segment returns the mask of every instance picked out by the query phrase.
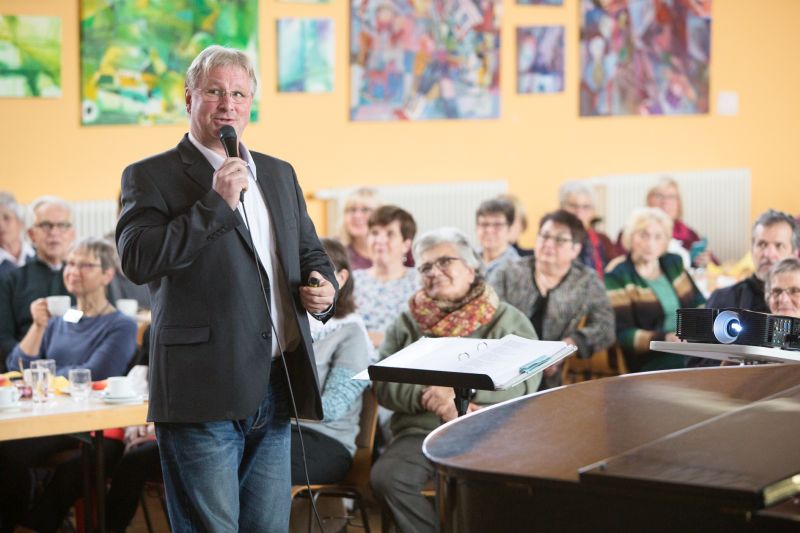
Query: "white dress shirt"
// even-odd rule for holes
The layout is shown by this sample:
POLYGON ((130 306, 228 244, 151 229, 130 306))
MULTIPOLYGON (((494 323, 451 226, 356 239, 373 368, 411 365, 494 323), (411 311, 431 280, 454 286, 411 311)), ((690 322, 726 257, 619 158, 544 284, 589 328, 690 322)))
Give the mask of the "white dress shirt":
MULTIPOLYGON (((244 207, 240 201, 237 208, 248 225, 258 257, 269 277, 270 293, 270 307, 273 323, 279 337, 272 335, 272 357, 279 357, 281 346, 285 352, 293 350, 299 342, 300 338, 286 279, 277 252, 275 237, 269 211, 257 181, 257 170, 251 155, 241 141, 239 145, 240 158, 247 163, 249 180, 248 189, 244 196, 244 207)), ((225 158, 212 150, 202 145, 189 133, 189 140, 204 155, 215 171, 221 167, 225 158)))

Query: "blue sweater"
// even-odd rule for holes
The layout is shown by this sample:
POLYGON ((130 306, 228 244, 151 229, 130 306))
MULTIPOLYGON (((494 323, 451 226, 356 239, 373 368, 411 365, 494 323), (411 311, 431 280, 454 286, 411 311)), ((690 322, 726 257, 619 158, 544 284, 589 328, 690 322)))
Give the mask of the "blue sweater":
POLYGON ((37 358, 56 359, 57 375, 67 376, 70 368, 89 368, 92 373, 92 380, 102 380, 108 377, 123 375, 136 350, 137 323, 119 311, 95 317, 84 317, 76 324, 65 322, 62 317, 51 318, 45 331, 39 353, 35 358, 26 355, 17 343, 6 360, 7 367, 16 369, 21 358, 26 368, 37 358))

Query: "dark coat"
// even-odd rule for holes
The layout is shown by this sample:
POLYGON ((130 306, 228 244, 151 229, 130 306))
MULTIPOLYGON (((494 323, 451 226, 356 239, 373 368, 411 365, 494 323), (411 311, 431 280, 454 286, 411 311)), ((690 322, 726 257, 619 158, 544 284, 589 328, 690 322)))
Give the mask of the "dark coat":
MULTIPOLYGON (((126 167, 122 179, 123 209, 115 232, 124 273, 136 284, 148 283, 152 307, 149 421, 185 423, 244 418, 254 414, 267 392, 271 362, 271 336, 267 307, 260 291, 258 271, 249 242, 248 231, 238 211, 233 211, 212 187, 213 167, 185 136, 176 148, 126 167)), ((293 316, 283 320, 296 320, 302 339, 298 348, 286 356, 299 414, 304 418, 321 419, 323 415, 307 317, 300 302, 298 289, 315 269, 337 288, 334 272, 307 213, 303 196, 291 164, 251 151, 259 183, 271 217, 277 251, 294 308, 293 316)))

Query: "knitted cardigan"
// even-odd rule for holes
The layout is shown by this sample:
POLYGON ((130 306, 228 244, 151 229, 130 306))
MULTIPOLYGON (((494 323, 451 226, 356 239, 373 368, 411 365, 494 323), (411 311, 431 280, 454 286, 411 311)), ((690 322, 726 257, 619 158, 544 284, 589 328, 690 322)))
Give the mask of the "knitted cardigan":
MULTIPOLYGON (((637 272, 629 254, 617 258, 608 265, 605 281, 606 289, 615 313, 617 340, 622 349, 629 371, 637 372, 661 354, 651 352, 649 346, 651 341, 664 339, 667 332, 663 331, 665 315, 662 307, 654 292, 637 272)), ((667 253, 659 258, 660 267, 674 289, 682 308, 702 307, 705 302, 704 297, 684 268, 680 256, 667 253)))

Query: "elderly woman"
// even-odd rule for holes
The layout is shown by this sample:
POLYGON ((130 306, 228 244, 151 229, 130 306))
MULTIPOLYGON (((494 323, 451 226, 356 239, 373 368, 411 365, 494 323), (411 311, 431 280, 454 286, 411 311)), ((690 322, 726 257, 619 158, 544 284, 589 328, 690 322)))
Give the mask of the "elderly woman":
POLYGON ((27 333, 11 352, 6 361, 8 368, 16 368, 20 362, 26 367, 36 358, 56 359, 57 374, 66 376, 71 368, 87 368, 91 370, 93 379, 101 380, 111 376, 123 375, 136 350, 137 325, 132 319, 115 309, 106 296, 106 289, 115 274, 115 249, 107 240, 96 238, 86 238, 74 244, 68 254, 63 273, 64 282, 68 292, 76 298, 77 306, 66 315, 54 317, 49 314, 46 298, 40 298, 32 302, 31 307, 33 322, 27 333))
POLYGON ((24 226, 23 210, 16 202, 14 196, 6 192, 0 192, 0 276, 9 271, 23 265, 35 256, 34 250, 22 237, 24 226))
POLYGON ((405 260, 416 232, 416 223, 408 212, 396 206, 386 205, 375 210, 368 220, 369 232, 367 240, 372 266, 367 269, 353 271, 353 277, 355 284, 355 299, 358 312, 362 317, 375 347, 379 346, 383 339, 385 330, 407 306, 408 299, 418 288, 416 273, 413 268, 406 265, 405 260))
MULTIPOLYGON (((68 315, 53 317, 49 314, 46 299, 37 299, 30 305, 34 321, 30 329, 6 360, 9 367, 16 367, 19 361, 24 367, 37 358, 56 359, 57 374, 66 375, 71 368, 89 368, 95 381, 123 374, 136 349, 136 323, 113 307, 106 297, 106 289, 115 273, 115 249, 107 240, 96 238, 86 238, 74 244, 68 253, 63 275, 66 288, 76 298, 77 304, 68 315)), ((29 468, 55 453, 76 448, 79 444, 67 435, 6 442, 0 445, 0 476, 3 480, 0 496, 0 513, 4 527, 10 527, 22 520, 25 526, 38 531, 55 531, 61 524, 70 506, 80 494, 80 460, 68 461, 59 465, 49 483, 38 490, 29 473, 29 468)), ((103 446, 108 470, 122 454, 121 432, 107 431, 103 446)))
POLYGON ((767 303, 772 314, 795 317, 800 319, 800 259, 794 256, 783 259, 774 265, 769 272, 765 284, 765 292, 767 303))
POLYGON ((638 208, 632 212, 623 230, 623 244, 630 252, 625 256, 617 258, 609 264, 605 278, 606 288, 615 314, 617 339, 622 348, 628 369, 634 372, 686 367, 685 357, 650 351, 650 341, 656 340, 677 341, 676 330, 677 308, 702 307, 706 300, 684 268, 682 259, 678 255, 666 253, 668 243, 672 234, 672 220, 659 208, 638 208))
POLYGON ((561 209, 573 214, 581 221, 585 230, 585 237, 579 258, 582 263, 594 269, 602 281, 605 267, 609 261, 619 255, 615 246, 607 235, 594 229, 593 224, 595 220, 595 201, 592 189, 582 182, 566 182, 560 189, 559 193, 561 209))
MULTIPOLYGON (((499 300, 494 290, 484 282, 481 263, 464 234, 453 228, 444 228, 421 235, 414 244, 414 254, 424 287, 413 295, 408 308, 392 324, 380 349, 381 356, 385 358, 425 336, 438 337, 452 336, 482 338, 500 338, 510 333, 535 340, 536 334, 527 318, 515 308, 499 300)), ((389 507, 400 532, 426 532, 436 530, 436 515, 432 503, 420 495, 420 489, 433 478, 434 468, 422 455, 421 446, 426 435, 441 424, 457 416, 452 388, 378 382, 375 389, 380 404, 393 410, 392 423, 393 440, 371 469, 371 480, 376 496, 389 507)), ((470 404, 470 410, 536 391, 540 380, 538 375, 510 390, 493 392, 478 391, 470 404)))
MULTIPOLYGON (((489 276, 489 282, 496 290, 500 298, 517 308, 529 318, 540 339, 547 340, 560 340, 578 346, 578 357, 588 358, 595 352, 611 345, 614 341, 614 314, 603 286, 593 269, 575 261, 579 257, 585 237, 584 226, 576 216, 564 210, 559 210, 545 215, 541 220, 533 256, 509 263, 489 276)), ((543 385, 549 388, 561 385, 561 377, 556 365, 546 370, 543 385)))
MULTIPOLYGON (((370 382, 351 380, 353 376, 367 367, 369 355, 372 349, 363 321, 357 312, 353 297, 354 283, 344 247, 338 242, 328 239, 322 239, 322 243, 334 267, 339 289, 335 315, 324 324, 311 319, 312 334, 317 370, 322 390, 322 401, 325 418, 320 422, 300 421, 308 463, 308 473, 311 484, 340 482, 350 468, 356 448, 355 440, 358 432, 362 392, 370 382)), ((306 482, 301 449, 296 427, 292 425, 292 484, 302 484, 306 482)))
POLYGON ((369 217, 381 203, 377 191, 371 188, 363 187, 355 190, 345 199, 339 236, 340 240, 346 247, 349 262, 353 270, 371 268, 372 262, 369 257, 368 236, 369 231, 368 224, 369 217))
POLYGON ((682 221, 682 202, 678 183, 672 178, 664 177, 652 188, 648 192, 646 200, 647 206, 659 208, 665 212, 673 222, 671 237, 677 241, 688 254, 692 266, 699 267, 704 267, 710 262, 718 263, 712 255, 706 248, 707 243, 692 229, 682 221))

